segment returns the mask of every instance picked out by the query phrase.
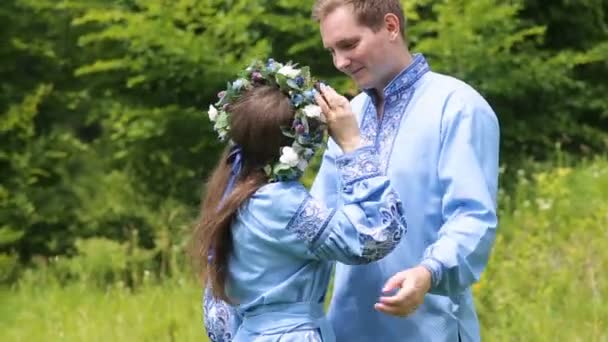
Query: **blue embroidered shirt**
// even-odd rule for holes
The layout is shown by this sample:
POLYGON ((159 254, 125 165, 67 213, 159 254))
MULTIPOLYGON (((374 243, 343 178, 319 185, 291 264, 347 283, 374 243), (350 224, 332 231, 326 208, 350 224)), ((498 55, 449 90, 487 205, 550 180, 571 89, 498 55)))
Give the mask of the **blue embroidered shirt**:
MULTIPOLYGON (((376 147, 381 156, 381 171, 386 172, 400 197, 407 213, 409 232, 394 251, 383 259, 366 265, 352 266, 340 263, 336 265, 334 292, 328 316, 334 328, 338 341, 431 341, 435 342, 480 341, 479 328, 470 287, 480 276, 487 262, 497 227, 496 204, 498 169, 499 127, 494 112, 487 103, 474 89, 457 79, 432 72, 423 56, 418 54, 411 65, 401 72, 384 90, 384 113, 379 120, 376 112, 375 97, 371 92, 363 92, 350 102, 358 117, 363 137, 370 144, 376 147), (374 306, 381 294, 381 289, 388 278, 400 271, 422 264, 432 272, 432 287, 423 304, 414 314, 406 318, 398 318, 375 311, 374 306)), ((338 194, 344 183, 338 175, 337 160, 342 153, 331 140, 311 193, 332 206, 339 205, 342 200, 338 194)))
POLYGON ((323 304, 332 268, 331 261, 337 260, 345 264, 365 264, 382 258, 395 248, 405 231, 404 215, 400 201, 381 170, 379 155, 374 147, 367 146, 335 159, 336 175, 343 187, 335 192, 341 203, 339 208, 327 206, 322 202, 311 197, 300 182, 280 182, 267 185, 258 190, 239 210, 232 227, 233 250, 228 262, 227 293, 237 304, 234 308, 210 296, 208 291, 204 298, 205 326, 212 341, 321 341, 334 342, 333 332, 323 313, 323 304))

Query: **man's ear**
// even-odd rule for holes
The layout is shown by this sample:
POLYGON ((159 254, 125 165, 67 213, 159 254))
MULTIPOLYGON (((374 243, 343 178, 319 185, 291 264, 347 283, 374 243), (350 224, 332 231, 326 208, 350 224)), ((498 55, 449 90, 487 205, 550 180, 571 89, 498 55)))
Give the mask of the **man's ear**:
POLYGON ((389 32, 390 38, 394 40, 401 36, 400 23, 399 19, 395 14, 391 13, 387 13, 384 17, 384 25, 385 29, 389 32))

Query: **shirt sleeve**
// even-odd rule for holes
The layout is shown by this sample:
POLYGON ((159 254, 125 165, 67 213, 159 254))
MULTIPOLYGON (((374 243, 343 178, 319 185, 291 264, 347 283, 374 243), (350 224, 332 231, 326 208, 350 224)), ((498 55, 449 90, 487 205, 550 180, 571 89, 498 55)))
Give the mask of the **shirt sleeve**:
POLYGON ((339 206, 339 181, 338 170, 336 166, 336 157, 338 148, 334 141, 330 138, 328 141, 328 145, 323 155, 321 165, 313 183, 310 193, 314 197, 323 200, 328 207, 335 207, 339 206))
POLYGON ((499 129, 496 117, 489 105, 475 91, 469 90, 454 93, 447 101, 442 122, 441 146, 437 172, 443 190, 442 207, 443 224, 439 232, 438 240, 427 248, 421 264, 432 273, 431 293, 449 296, 455 296, 478 280, 487 263, 494 242, 497 225, 496 201, 498 177, 499 129))
MULTIPOLYGON (((339 183, 340 179, 336 162, 336 157, 342 155, 342 151, 331 137, 328 140, 327 147, 323 155, 321 164, 314 181, 310 192, 313 197, 321 200, 329 207, 334 208, 341 205, 340 199, 339 183)), ((363 93, 351 100, 351 107, 355 113, 361 113, 368 97, 363 93)), ((361 114, 358 114, 358 121, 361 121, 361 114)))
POLYGON ((235 307, 218 298, 213 297, 211 288, 207 287, 204 292, 203 299, 203 310, 204 326, 208 337, 211 342, 217 342, 232 341, 233 338, 241 323, 240 317, 238 315, 235 307))
POLYGON ((336 260, 346 264, 362 264, 378 260, 390 253, 397 245, 406 231, 406 225, 402 204, 386 176, 381 173, 379 155, 374 147, 365 147, 335 158, 336 177, 335 192, 336 202, 342 203, 338 208, 332 208, 322 201, 308 194, 304 198, 287 226, 287 231, 296 235, 305 245, 311 258, 323 260, 336 260))

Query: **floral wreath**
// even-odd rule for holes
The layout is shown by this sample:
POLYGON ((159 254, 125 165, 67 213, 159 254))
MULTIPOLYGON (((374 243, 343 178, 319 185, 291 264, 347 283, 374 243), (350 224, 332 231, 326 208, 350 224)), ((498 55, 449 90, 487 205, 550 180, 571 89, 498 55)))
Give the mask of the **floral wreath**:
POLYGON ((226 89, 218 94, 219 99, 215 104, 209 106, 208 114, 221 141, 226 141, 230 135, 230 114, 226 109, 244 93, 259 84, 274 85, 290 97, 291 103, 295 110, 294 121, 290 127, 281 127, 282 133, 293 140, 292 146, 282 146, 279 160, 265 166, 264 170, 271 182, 299 179, 316 151, 323 143, 325 125, 320 106, 316 105, 315 97, 316 91, 314 87, 315 81, 311 78, 309 67, 296 68, 295 64, 288 63, 284 65, 269 58, 266 63, 259 61, 252 62, 238 77, 234 82, 228 84, 226 89))

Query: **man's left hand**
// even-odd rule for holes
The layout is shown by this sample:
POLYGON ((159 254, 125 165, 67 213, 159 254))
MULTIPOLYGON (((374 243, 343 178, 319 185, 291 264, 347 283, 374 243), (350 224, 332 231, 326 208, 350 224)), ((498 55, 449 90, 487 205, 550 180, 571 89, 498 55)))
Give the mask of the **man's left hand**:
POLYGON ((379 302, 374 305, 375 309, 386 314, 403 317, 412 314, 424 301, 425 294, 428 292, 431 286, 431 273, 424 267, 419 266, 402 271, 392 276, 386 283, 383 289, 383 293, 387 293, 397 289, 399 290, 392 296, 384 296, 380 297, 379 302))

